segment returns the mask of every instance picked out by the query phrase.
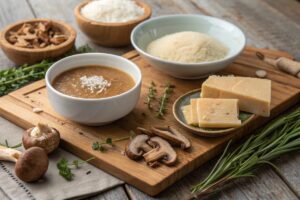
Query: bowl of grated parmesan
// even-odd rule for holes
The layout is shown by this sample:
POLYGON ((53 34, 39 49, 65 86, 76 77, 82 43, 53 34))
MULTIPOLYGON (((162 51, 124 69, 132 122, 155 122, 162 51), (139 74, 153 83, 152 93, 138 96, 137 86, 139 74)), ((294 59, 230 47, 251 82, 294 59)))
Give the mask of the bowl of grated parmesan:
POLYGON ((78 5, 74 10, 74 14, 78 25, 82 32, 93 42, 102 46, 115 47, 125 46, 130 44, 130 35, 135 26, 142 22, 151 17, 152 11, 151 7, 147 4, 143 2, 139 1, 129 0, 96 0, 92 1, 86 1, 78 5))

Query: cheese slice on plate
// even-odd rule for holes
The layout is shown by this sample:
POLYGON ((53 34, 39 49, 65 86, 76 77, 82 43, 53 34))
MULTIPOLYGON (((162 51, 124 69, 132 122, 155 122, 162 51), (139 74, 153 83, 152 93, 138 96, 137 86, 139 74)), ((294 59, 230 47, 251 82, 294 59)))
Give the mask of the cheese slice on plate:
POLYGON ((197 99, 195 98, 190 100, 191 106, 190 104, 191 108, 190 106, 191 114, 191 124, 189 125, 198 126, 198 119, 197 104, 197 99))
POLYGON ((271 91, 271 81, 266 79, 253 78, 247 77, 223 76, 210 76, 202 85, 201 97, 206 98, 212 98, 235 99, 239 99, 239 108, 240 110, 248 112, 267 117, 270 116, 271 91))
POLYGON ((241 120, 238 119, 239 114, 238 101, 237 99, 224 99, 204 98, 197 99, 198 122, 199 127, 206 128, 226 128, 237 127, 241 125, 241 120))
POLYGON ((184 106, 180 109, 182 109, 183 116, 184 115, 185 120, 188 125, 192 125, 191 110, 191 105, 187 105, 185 106, 184 106))

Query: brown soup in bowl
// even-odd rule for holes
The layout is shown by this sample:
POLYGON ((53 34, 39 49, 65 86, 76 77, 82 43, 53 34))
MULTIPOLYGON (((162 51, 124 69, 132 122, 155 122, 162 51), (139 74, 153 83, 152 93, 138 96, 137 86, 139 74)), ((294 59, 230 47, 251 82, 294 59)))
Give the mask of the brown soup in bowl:
POLYGON ((129 90, 135 86, 135 82, 131 76, 125 72, 111 67, 94 65, 92 66, 87 66, 79 67, 66 71, 59 75, 55 78, 52 84, 55 89, 64 94, 71 96, 83 98, 104 98, 118 95, 123 93, 129 90))

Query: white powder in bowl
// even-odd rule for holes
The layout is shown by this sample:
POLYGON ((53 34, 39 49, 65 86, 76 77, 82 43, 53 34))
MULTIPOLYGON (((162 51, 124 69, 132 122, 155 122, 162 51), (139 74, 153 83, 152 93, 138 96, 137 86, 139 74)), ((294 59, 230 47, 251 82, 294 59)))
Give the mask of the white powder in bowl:
POLYGON ((147 52, 152 55, 160 58, 165 60, 183 63, 196 63, 208 61, 212 61, 219 60, 225 57, 228 52, 228 48, 217 40, 205 34, 197 32, 188 31, 186 32, 180 32, 164 36, 158 39, 153 41, 149 44, 147 48, 147 52))
POLYGON ((109 23, 125 22, 133 20, 143 15, 144 13, 144 9, 136 4, 134 1, 130 0, 96 0, 90 2, 84 6, 81 10, 81 14, 88 19, 100 22, 111 22, 109 23))

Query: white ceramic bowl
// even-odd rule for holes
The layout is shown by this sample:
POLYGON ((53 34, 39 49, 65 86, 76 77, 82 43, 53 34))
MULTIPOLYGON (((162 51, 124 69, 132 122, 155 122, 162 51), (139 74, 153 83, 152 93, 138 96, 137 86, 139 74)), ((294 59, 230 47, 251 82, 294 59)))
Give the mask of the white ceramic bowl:
POLYGON ((245 36, 241 30, 236 26, 226 21, 217 18, 201 15, 186 15, 172 15, 153 18, 142 23, 135 27, 131 35, 131 41, 134 47, 144 59, 148 61, 152 66, 168 74, 178 78, 189 79, 193 79, 202 78, 221 70, 230 64, 241 53, 245 46, 246 42, 245 36), (183 31, 194 31, 203 33, 211 36, 222 42, 224 44, 229 48, 229 52, 226 57, 220 60, 209 62, 205 62, 189 64, 168 61, 152 56, 145 51, 150 42, 163 36, 177 32, 181 32, 183 31))
POLYGON ((132 111, 137 103, 140 96, 141 86, 141 81, 142 77, 139 68, 132 62, 122 57, 114 55, 101 53, 87 53, 85 54, 75 55, 62 59, 51 66, 47 72, 45 77, 49 101, 55 111, 66 118, 79 123, 90 125, 101 125, 109 123, 123 117, 132 111), (63 72, 81 66, 87 66, 90 65, 98 65, 107 66, 121 70, 131 75, 135 82, 135 86, 131 89, 122 94, 106 98, 92 99, 81 98, 69 96, 62 93, 53 88, 52 83, 55 78, 56 77, 63 72))

